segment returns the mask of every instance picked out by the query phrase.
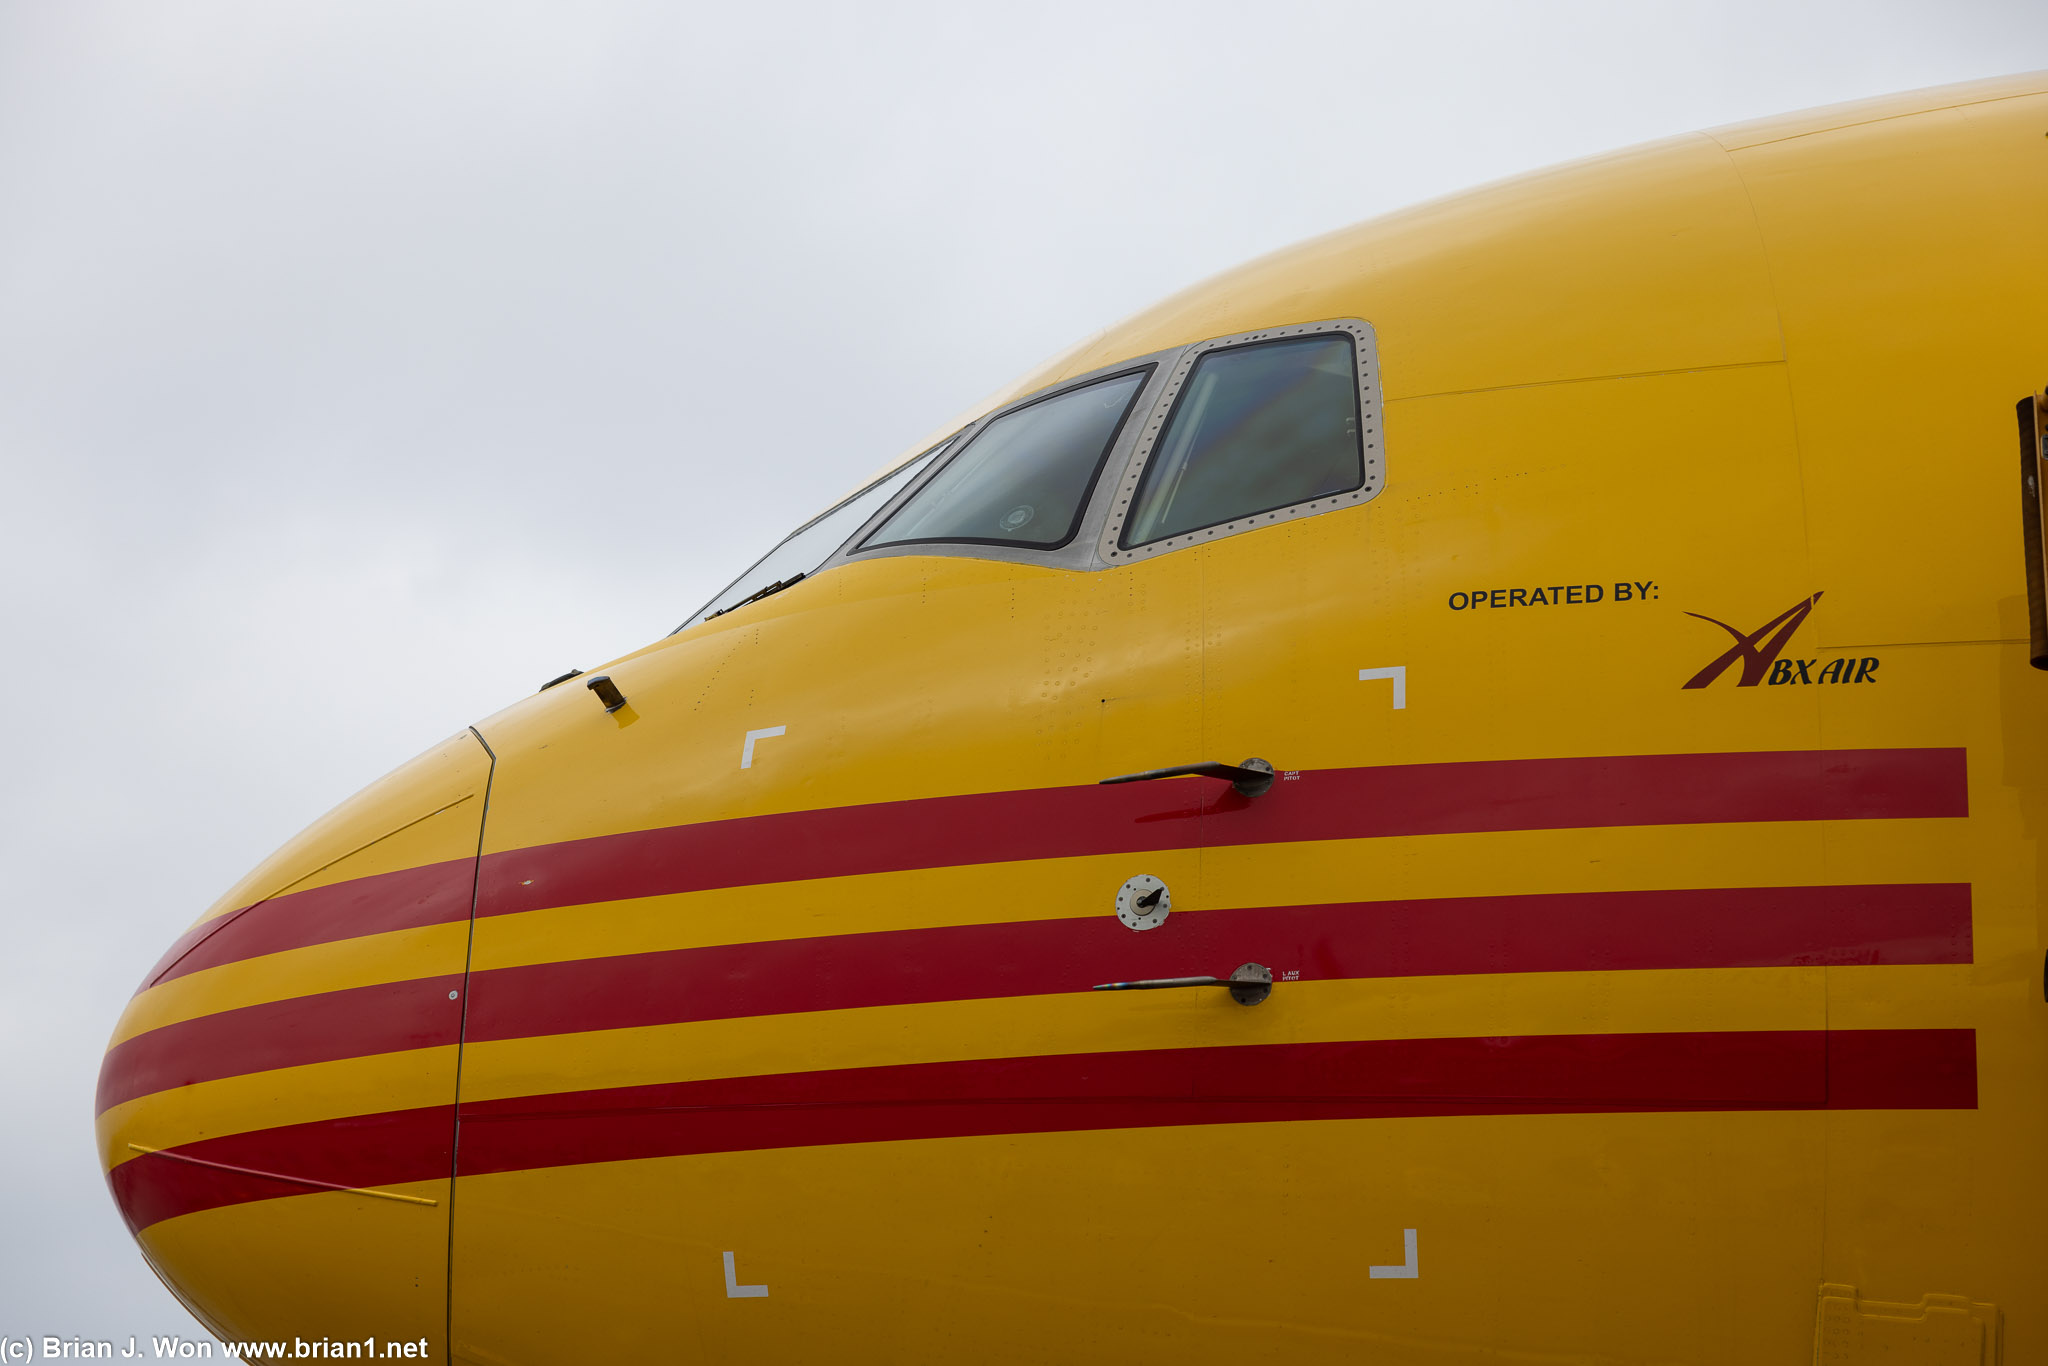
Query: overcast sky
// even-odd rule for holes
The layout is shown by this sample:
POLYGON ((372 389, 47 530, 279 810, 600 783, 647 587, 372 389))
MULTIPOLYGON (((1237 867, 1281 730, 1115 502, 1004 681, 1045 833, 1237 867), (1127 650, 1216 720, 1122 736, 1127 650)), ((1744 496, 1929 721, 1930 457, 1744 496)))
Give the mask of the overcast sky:
POLYGON ((2048 66, 2048 5, 2039 0, 1653 3, 1310 3, 757 5, 0 0, 0 686, 11 722, 0 825, 0 1336, 193 1332, 133 1249, 99 1178, 89 1131, 97 1058, 127 995, 170 939, 248 867, 328 807, 412 754, 573 666, 588 667, 666 632, 782 533, 966 406, 1084 334, 1235 261, 1414 201, 1607 148, 1798 107, 2048 66))

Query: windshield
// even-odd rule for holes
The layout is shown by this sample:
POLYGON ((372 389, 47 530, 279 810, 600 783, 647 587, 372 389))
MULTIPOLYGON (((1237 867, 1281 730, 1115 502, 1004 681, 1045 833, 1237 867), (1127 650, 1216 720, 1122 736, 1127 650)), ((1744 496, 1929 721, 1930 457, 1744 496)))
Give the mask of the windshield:
POLYGON ((1075 535, 1093 483, 1150 369, 1120 375, 1074 388, 1005 413, 986 424, 961 451, 864 543, 863 548, 937 541, 1057 548, 1075 535))
POLYGON ((871 516, 952 442, 948 440, 905 463, 793 532, 684 623, 680 630, 787 587, 812 573, 871 516))

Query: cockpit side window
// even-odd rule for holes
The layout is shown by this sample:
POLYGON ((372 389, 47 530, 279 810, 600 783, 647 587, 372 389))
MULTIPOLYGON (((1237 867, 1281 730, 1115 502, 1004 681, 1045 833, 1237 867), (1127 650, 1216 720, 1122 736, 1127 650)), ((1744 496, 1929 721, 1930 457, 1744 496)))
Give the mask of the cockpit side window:
POLYGON ((1118 543, 1134 548, 1363 487, 1367 473, 1353 337, 1342 331, 1251 343, 1207 352, 1197 360, 1152 451, 1118 543))
POLYGON ((937 542, 1012 546, 1042 550, 1065 546, 1078 532, 1095 480, 1151 370, 1149 366, 1069 389, 1001 414, 985 424, 958 453, 863 542, 860 549, 937 542))
POLYGON ((816 570, 863 524, 952 444, 953 438, 917 456, 800 527, 688 619, 679 630, 788 587, 816 570))

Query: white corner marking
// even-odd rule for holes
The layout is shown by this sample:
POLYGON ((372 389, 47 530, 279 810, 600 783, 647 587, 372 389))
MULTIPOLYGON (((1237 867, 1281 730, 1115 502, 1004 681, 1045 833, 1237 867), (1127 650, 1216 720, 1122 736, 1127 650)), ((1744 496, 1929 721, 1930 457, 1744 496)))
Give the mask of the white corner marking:
POLYGON ((1392 709, 1405 709, 1406 701, 1406 666, 1391 666, 1387 667, 1361 669, 1358 673, 1359 682, 1381 679, 1392 680, 1392 709))
MULTIPOLYGON (((727 1298, 767 1297, 770 1292, 765 1284, 757 1285, 740 1285, 736 1283, 735 1253, 727 1250, 723 1255, 725 1287, 727 1298)), ((1411 1263, 1412 1261, 1412 1232, 1411 1234, 1411 1263)))
POLYGON ((776 726, 767 728, 748 731, 745 736, 740 767, 744 770, 752 767, 755 747, 757 740, 781 736, 786 733, 787 726, 776 726))
MULTIPOLYGON (((1405 1263, 1401 1265, 1374 1265, 1369 1267, 1369 1279, 1392 1278, 1419 1279, 1419 1269, 1417 1245, 1417 1231, 1413 1228, 1404 1230, 1405 1263)), ((730 1265, 730 1254, 728 1254, 728 1265, 730 1265)))

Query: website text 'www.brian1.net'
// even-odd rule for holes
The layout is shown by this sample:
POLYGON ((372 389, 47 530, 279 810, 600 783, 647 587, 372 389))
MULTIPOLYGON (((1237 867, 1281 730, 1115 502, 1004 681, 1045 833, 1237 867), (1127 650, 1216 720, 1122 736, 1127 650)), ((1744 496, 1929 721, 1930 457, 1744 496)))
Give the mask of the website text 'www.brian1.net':
POLYGON ((56 1336, 0 1336, 0 1366, 44 1360, 126 1359, 259 1361, 271 1360, 425 1360, 429 1354, 427 1340, 383 1341, 368 1338, 352 1341, 320 1338, 261 1341, 228 1341, 192 1340, 179 1337, 151 1337, 145 1344, 132 1337, 124 1342, 56 1336))

